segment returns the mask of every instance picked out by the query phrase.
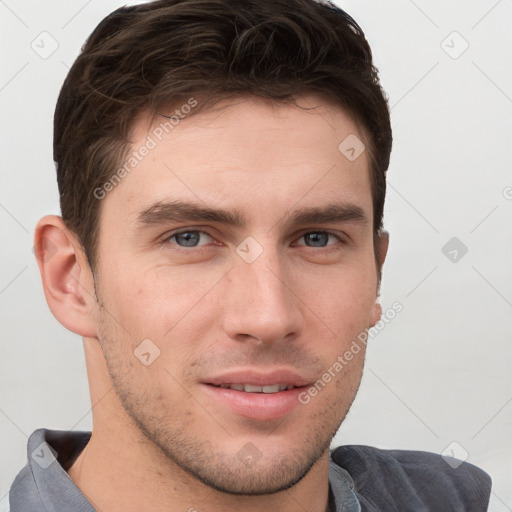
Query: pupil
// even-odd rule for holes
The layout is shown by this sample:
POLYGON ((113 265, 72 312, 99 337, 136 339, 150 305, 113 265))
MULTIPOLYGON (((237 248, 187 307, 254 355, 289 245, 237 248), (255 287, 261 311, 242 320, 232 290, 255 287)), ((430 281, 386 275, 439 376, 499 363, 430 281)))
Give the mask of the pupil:
POLYGON ((180 233, 176 235, 176 241, 177 241, 179 245, 187 246, 191 247, 196 245, 199 239, 199 234, 196 232, 183 232, 185 233, 180 233), (180 239, 184 242, 185 243, 180 243, 180 239))
POLYGON ((325 246, 327 242, 328 237, 328 233, 310 233, 305 237, 310 241, 312 242, 314 246, 325 246))

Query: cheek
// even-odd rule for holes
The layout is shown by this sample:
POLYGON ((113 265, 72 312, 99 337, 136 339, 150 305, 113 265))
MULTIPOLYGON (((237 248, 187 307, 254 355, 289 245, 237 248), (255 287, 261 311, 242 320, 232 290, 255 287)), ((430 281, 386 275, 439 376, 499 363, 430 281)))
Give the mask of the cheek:
POLYGON ((169 385, 174 383, 164 368, 177 377, 182 374, 180 369, 190 366, 190 362, 200 356, 204 347, 204 341, 212 338, 211 333, 218 315, 212 313, 219 303, 218 297, 211 292, 219 278, 202 272, 199 280, 194 273, 183 270, 160 267, 137 275, 132 274, 130 279, 121 279, 119 275, 110 275, 101 298, 105 301, 105 321, 109 324, 110 338, 116 338, 123 358, 133 360, 133 354, 150 352, 151 357, 156 356, 151 366, 152 371, 160 370, 164 372, 158 378, 169 385))
POLYGON ((186 272, 182 269, 172 269, 159 267, 146 271, 129 273, 123 276, 112 273, 105 282, 105 286, 102 295, 105 305, 118 315, 116 318, 123 327, 134 329, 148 329, 156 334, 159 325, 163 331, 168 330, 182 318, 205 296, 211 286, 206 275, 203 279, 191 278, 192 273, 186 272))
POLYGON ((371 272, 366 268, 360 271, 353 268, 349 268, 331 276, 323 281, 323 287, 317 287, 315 292, 307 295, 305 291, 303 297, 308 297, 309 304, 314 312, 330 331, 345 340, 349 337, 355 336, 369 326, 369 321, 376 299, 376 282, 371 272))
MULTIPOLYGON (((216 320, 219 306, 222 302, 223 287, 221 282, 228 269, 223 265, 203 266, 199 265, 179 266, 160 265, 146 268, 121 261, 108 272, 103 272, 101 283, 101 296, 106 310, 112 317, 123 337, 129 333, 134 345, 147 338, 163 345, 165 340, 191 335, 198 339, 211 328, 216 320)), ((296 267, 288 273, 288 285, 297 297, 296 307, 304 311, 306 330, 327 328, 324 333, 316 332, 319 336, 331 338, 335 336, 338 341, 332 349, 339 350, 339 337, 346 343, 369 326, 369 319, 376 296, 376 273, 373 257, 367 250, 363 254, 353 254, 342 264, 336 267, 319 266, 309 266, 308 270, 296 267)), ((178 345, 173 350, 180 350, 178 345)))

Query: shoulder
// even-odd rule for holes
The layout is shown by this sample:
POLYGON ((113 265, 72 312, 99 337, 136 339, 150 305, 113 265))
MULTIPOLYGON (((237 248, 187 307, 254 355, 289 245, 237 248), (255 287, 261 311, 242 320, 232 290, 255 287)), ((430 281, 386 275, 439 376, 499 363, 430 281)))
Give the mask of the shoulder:
POLYGON ((8 503, 10 506, 10 510, 15 511, 41 510, 44 505, 40 497, 34 477, 34 476, 29 465, 28 464, 22 468, 16 476, 9 491, 8 503))
POLYGON ((386 450, 364 445, 346 445, 332 450, 331 455, 333 462, 348 471, 354 482, 355 490, 362 501, 368 505, 395 507, 399 504, 409 510, 448 510, 483 511, 487 510, 492 482, 488 474, 472 464, 430 452, 405 450, 386 450))

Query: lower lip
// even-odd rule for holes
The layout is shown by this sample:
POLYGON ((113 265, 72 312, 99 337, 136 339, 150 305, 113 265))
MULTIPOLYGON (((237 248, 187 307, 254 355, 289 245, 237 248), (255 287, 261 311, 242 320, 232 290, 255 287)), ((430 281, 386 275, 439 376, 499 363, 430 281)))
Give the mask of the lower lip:
POLYGON ((230 389, 204 384, 205 392, 211 396, 224 406, 226 406, 239 415, 250 419, 259 420, 271 420, 278 419, 288 414, 296 407, 300 404, 298 396, 307 387, 299 387, 274 393, 252 393, 230 389))

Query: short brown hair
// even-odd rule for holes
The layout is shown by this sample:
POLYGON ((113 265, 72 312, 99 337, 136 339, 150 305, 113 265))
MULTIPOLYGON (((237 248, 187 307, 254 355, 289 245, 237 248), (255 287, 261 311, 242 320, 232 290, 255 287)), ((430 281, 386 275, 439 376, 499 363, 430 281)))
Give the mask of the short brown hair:
POLYGON ((253 95, 286 102, 303 93, 315 93, 344 108, 368 135, 367 146, 370 156, 375 237, 381 229, 386 189, 386 173, 389 163, 392 141, 389 110, 372 58, 372 53, 361 28, 349 15, 329 2, 316 0, 159 0, 152 2, 118 9, 102 20, 88 39, 70 70, 59 95, 54 118, 54 154, 63 220, 80 240, 91 267, 95 265, 101 202, 93 192, 109 180, 123 163, 130 145, 130 130, 137 115, 145 110, 156 112, 189 96, 227 99, 235 95, 253 95))

